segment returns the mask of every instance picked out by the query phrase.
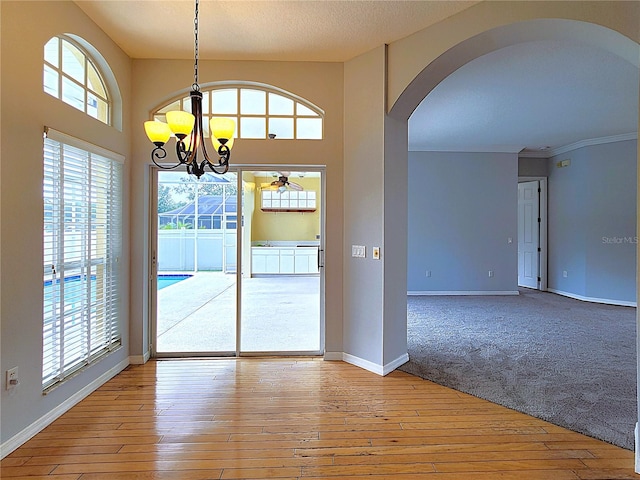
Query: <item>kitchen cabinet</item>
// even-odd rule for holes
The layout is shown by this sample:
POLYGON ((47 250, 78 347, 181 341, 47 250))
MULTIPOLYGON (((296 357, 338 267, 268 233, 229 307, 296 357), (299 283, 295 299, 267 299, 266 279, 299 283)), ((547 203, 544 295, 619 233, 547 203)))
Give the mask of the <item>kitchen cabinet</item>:
POLYGON ((273 247, 252 247, 252 274, 313 274, 318 273, 317 260, 318 246, 279 247, 275 246, 273 247))

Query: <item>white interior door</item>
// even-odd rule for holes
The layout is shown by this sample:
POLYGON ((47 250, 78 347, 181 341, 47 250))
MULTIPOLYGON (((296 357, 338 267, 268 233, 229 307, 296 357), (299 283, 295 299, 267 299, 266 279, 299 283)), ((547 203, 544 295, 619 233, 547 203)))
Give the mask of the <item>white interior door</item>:
POLYGON ((518 184, 518 285, 531 288, 539 288, 540 242, 540 197, 539 192, 540 186, 539 181, 531 181, 518 184))

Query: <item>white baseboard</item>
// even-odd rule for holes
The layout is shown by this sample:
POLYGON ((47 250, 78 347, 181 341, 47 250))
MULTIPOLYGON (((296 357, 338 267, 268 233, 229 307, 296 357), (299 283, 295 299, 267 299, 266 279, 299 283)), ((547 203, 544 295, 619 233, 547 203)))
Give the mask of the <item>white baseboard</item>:
POLYGON ((129 358, 122 361, 99 377, 71 396, 66 400, 38 419, 30 425, 9 439, 0 446, 0 458, 3 458, 15 450, 49 425, 62 415, 105 383, 126 368, 129 364, 129 358))
POLYGON ((636 421, 636 429, 635 434, 636 438, 635 451, 636 456, 635 469, 636 473, 640 473, 640 438, 638 435, 638 424, 636 421))
POLYGON ((346 362, 382 376, 384 376, 390 373, 400 366, 407 362, 409 359, 408 353, 406 353, 385 365, 380 365, 375 363, 347 353, 342 353, 342 360, 346 362))
POLYGON ((386 375, 392 372, 402 365, 409 361, 409 356, 407 352, 391 362, 388 363, 383 366, 383 375, 386 375))
POLYGON ((637 307, 637 302, 624 301, 592 297, 588 297, 579 295, 572 293, 550 288, 547 288, 547 291, 553 293, 575 299, 588 302, 597 303, 607 304, 611 305, 622 306, 637 307))
POLYGON ((150 358, 150 352, 148 351, 143 355, 135 355, 129 356, 129 363, 133 365, 141 365, 146 363, 150 358))
POLYGON ((516 289, 515 291, 408 291, 407 294, 409 296, 462 296, 493 295, 497 295, 501 296, 508 295, 519 295, 519 293, 516 289))

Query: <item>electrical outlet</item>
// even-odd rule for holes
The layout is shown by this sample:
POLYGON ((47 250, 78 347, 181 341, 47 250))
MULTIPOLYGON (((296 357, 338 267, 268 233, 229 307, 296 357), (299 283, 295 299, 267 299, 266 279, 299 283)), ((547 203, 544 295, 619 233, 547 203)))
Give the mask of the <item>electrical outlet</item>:
POLYGON ((563 273, 563 278, 567 278, 568 276, 568 272, 565 270, 563 270, 562 275, 563 273))
POLYGON ((491 279, 494 275, 494 271, 490 270, 488 271, 488 275, 491 279))
POLYGON ((431 277, 431 270, 426 270, 425 276, 427 277, 431 277))
POLYGON ((18 375, 18 367, 13 367, 15 368, 8 369, 6 372, 6 389, 9 390, 14 388, 19 384, 18 375))

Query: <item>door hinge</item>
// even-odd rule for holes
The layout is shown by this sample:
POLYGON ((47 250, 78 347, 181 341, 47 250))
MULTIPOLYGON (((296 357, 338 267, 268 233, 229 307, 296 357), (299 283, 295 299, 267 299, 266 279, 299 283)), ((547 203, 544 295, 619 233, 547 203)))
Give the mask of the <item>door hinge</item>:
POLYGON ((537 220, 538 222, 539 224, 541 222, 541 218, 539 216, 537 220))
POLYGON ((541 247, 538 247, 537 250, 539 252, 541 252, 541 247))
POLYGON ((537 277, 537 281, 540 282, 541 282, 541 277, 537 277))
POLYGON ((541 189, 540 186, 538 189, 538 193, 541 193, 541 189))

